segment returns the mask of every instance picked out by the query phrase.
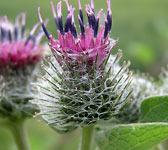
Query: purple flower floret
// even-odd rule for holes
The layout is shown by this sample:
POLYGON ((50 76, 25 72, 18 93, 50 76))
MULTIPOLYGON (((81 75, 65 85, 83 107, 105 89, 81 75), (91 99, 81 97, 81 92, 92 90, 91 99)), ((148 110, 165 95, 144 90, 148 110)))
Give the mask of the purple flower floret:
POLYGON ((63 56, 67 59, 77 60, 79 64, 81 62, 84 54, 85 55, 92 66, 97 58, 97 67, 101 66, 106 57, 111 51, 111 50, 115 45, 117 42, 117 40, 112 40, 110 37, 112 22, 111 1, 107 0, 108 8, 107 14, 108 15, 104 14, 105 21, 105 25, 100 25, 100 28, 99 25, 99 19, 103 11, 101 8, 97 15, 95 13, 93 0, 91 0, 91 5, 87 4, 86 3, 85 9, 88 19, 88 25, 85 26, 84 21, 84 17, 80 0, 78 1, 79 7, 79 12, 78 19, 81 32, 78 35, 75 22, 74 15, 75 8, 73 8, 70 4, 69 6, 68 0, 65 0, 67 6, 68 12, 68 14, 64 25, 63 26, 62 15, 62 1, 58 2, 57 7, 57 15, 56 13, 54 5, 51 1, 51 4, 52 10, 55 21, 57 27, 58 35, 58 40, 54 40, 54 39, 51 34, 49 34, 43 22, 40 12, 40 8, 38 8, 38 12, 41 24, 46 36, 50 42, 49 45, 52 50, 63 56))

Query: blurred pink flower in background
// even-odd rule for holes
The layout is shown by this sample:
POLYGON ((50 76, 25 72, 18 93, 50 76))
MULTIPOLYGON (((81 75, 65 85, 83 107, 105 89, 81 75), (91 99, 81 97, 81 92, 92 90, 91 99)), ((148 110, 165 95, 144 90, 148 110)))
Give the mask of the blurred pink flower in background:
POLYGON ((23 13, 16 17, 16 19, 15 23, 11 23, 8 19, 7 16, 0 18, 0 28, 1 32, 0 37, 1 35, 0 46, 0 68, 17 68, 24 67, 29 64, 32 65, 40 61, 43 55, 43 49, 39 44, 43 35, 43 33, 41 29, 40 29, 36 32, 37 27, 38 29, 39 23, 38 23, 34 26, 30 32, 27 38, 25 31, 25 14, 23 13), (33 33, 37 32, 36 33, 36 34, 33 33))
POLYGON ((38 111, 37 107, 29 102, 29 100, 33 100, 34 96, 32 92, 32 85, 31 83, 36 81, 36 73, 41 71, 39 63, 45 55, 44 50, 45 50, 44 46, 40 44, 41 39, 44 34, 42 28, 38 26, 41 24, 39 23, 35 24, 31 31, 27 32, 25 25, 26 17, 24 13, 16 16, 15 23, 10 22, 6 16, 0 17, 0 31, 1 29, 0 36, 0 77, 2 77, 2 82, 4 86, 3 90, 0 94, 3 94, 2 99, 0 102, 0 113, 3 117, 19 119, 23 118, 32 117, 36 111, 38 111), (40 28, 37 30, 38 27, 40 28))

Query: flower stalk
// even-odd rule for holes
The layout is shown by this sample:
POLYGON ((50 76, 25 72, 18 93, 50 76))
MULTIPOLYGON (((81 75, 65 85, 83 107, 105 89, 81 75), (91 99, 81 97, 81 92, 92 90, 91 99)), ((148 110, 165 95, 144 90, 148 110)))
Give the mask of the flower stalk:
POLYGON ((9 125, 9 129, 10 129, 13 136, 18 149, 19 150, 30 150, 30 148, 28 138, 26 127, 25 120, 18 120, 20 121, 10 122, 9 125))
POLYGON ((81 146, 80 150, 91 150, 92 148, 92 141, 94 130, 94 125, 89 126, 84 128, 82 128, 82 133, 81 146))

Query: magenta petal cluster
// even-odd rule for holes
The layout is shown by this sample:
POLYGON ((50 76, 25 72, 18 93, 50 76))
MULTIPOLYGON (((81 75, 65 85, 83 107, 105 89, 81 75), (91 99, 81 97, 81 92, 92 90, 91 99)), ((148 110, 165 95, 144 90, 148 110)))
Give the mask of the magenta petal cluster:
POLYGON ((93 0, 91 0, 91 5, 87 4, 86 3, 85 10, 88 18, 88 22, 87 26, 85 26, 84 21, 84 17, 80 0, 78 1, 79 7, 79 11, 78 20, 81 32, 78 34, 76 27, 74 16, 75 7, 74 9, 70 4, 69 6, 68 0, 65 0, 67 6, 68 12, 67 18, 65 22, 65 24, 63 24, 62 17, 62 1, 58 2, 57 7, 57 13, 56 13, 54 5, 51 1, 51 4, 52 10, 55 21, 57 27, 58 35, 58 40, 54 40, 54 38, 48 32, 43 22, 40 12, 40 7, 38 10, 40 21, 42 25, 42 27, 50 43, 50 48, 66 58, 73 60, 77 60, 80 64, 80 60, 81 61, 83 56, 85 55, 89 61, 89 64, 93 64, 96 60, 97 62, 97 66, 99 67, 105 59, 107 55, 115 45, 118 41, 110 39, 110 35, 112 23, 111 1, 107 0, 107 4, 108 8, 107 14, 108 15, 104 14, 105 24, 99 26, 99 19, 103 11, 103 9, 100 10, 96 15, 94 7, 94 3, 93 0))
POLYGON ((26 36, 25 29, 25 14, 23 13, 16 17, 16 19, 15 23, 11 23, 8 19, 7 16, 0 18, 0 28, 1 32, 0 37, 1 37, 0 42, 0 68, 19 68, 29 64, 32 65, 39 61, 42 58, 43 54, 43 48, 39 44, 43 35, 43 32, 41 28, 36 32, 37 28, 39 27, 40 23, 37 23, 32 29, 28 35, 29 36, 26 36))

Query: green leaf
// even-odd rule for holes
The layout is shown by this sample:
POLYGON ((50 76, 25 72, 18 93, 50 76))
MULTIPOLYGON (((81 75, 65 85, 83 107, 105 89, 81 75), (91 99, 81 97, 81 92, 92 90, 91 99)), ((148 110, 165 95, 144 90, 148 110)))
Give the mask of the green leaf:
POLYGON ((152 97, 148 98, 142 102, 141 107, 141 115, 139 121, 140 122, 168 122, 168 96, 155 96, 157 97, 152 97))
POLYGON ((100 150, 146 150, 151 148, 155 146, 164 140, 168 138, 168 124, 166 123, 140 123, 138 124, 118 125, 112 128, 105 131, 100 131, 99 135, 95 136, 97 137, 96 141, 98 146, 99 146, 100 150))

